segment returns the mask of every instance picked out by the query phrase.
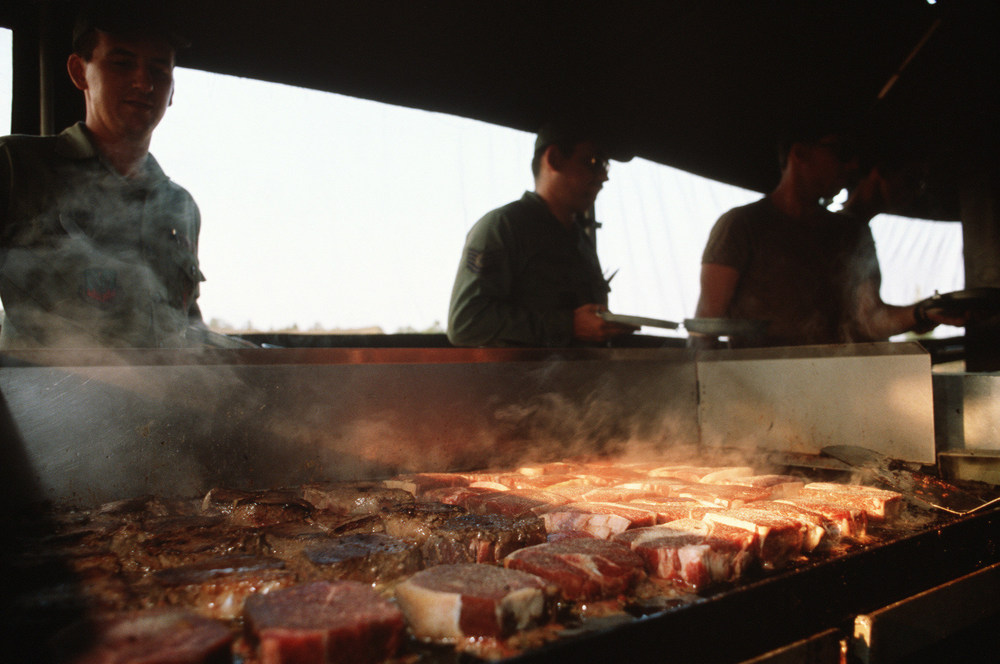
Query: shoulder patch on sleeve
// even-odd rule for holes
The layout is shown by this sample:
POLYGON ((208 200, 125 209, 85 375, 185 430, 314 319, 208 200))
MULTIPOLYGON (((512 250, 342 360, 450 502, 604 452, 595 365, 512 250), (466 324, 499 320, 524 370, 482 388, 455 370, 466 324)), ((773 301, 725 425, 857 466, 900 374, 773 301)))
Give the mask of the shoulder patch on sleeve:
POLYGON ((466 249, 465 264, 466 268, 473 274, 487 274, 496 270, 499 264, 499 254, 494 251, 483 251, 472 248, 466 249))

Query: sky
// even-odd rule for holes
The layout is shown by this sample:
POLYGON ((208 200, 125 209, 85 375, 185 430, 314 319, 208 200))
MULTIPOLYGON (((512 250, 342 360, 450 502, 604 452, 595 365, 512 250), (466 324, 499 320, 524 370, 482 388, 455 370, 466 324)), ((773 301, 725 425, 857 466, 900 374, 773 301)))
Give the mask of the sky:
MULTIPOLYGON (((201 210, 200 261, 206 278, 199 303, 206 320, 228 328, 274 331, 294 327, 302 331, 379 329, 387 333, 444 329, 451 287, 467 230, 486 212, 519 197, 532 186, 530 164, 534 135, 473 120, 292 87, 177 68, 175 100, 154 135, 151 151, 169 176, 192 193, 201 210)), ((760 195, 640 159, 612 164, 609 181, 596 202, 599 255, 606 275, 615 271, 609 309, 618 313, 681 321, 695 313, 701 252, 713 222, 729 208, 756 200, 760 195)), ((961 225, 881 216, 872 222, 884 276, 882 298, 900 304, 963 287, 961 225)), ((0 129, 10 127, 10 32, 0 29, 0 129)), ((644 327, 643 333, 674 334, 644 327)))

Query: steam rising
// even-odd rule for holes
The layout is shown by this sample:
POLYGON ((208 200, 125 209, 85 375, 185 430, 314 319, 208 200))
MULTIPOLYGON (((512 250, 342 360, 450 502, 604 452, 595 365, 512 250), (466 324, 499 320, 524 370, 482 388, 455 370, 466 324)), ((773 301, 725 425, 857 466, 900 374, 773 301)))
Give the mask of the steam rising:
POLYGON ((188 322, 188 310, 197 297, 197 285, 202 279, 196 259, 199 222, 198 210, 187 192, 165 180, 151 156, 146 177, 126 180, 101 165, 87 161, 36 182, 26 174, 26 192, 11 203, 13 221, 5 239, 0 274, 8 347, 178 347, 188 345, 184 337, 188 322), (59 187, 57 197, 33 190, 50 186, 57 176, 59 187), (32 210, 42 200, 49 207, 32 210))

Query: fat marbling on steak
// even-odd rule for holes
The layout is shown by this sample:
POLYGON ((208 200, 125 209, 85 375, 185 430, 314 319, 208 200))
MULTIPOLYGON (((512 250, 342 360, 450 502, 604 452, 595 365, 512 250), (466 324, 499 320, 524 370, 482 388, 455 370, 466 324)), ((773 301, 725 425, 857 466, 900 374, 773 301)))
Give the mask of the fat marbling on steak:
POLYGON ((807 483, 799 495, 805 498, 815 498, 832 504, 861 509, 866 513, 869 522, 891 522, 899 516, 904 506, 902 494, 892 491, 861 485, 840 484, 828 482, 807 483))
POLYGON ((631 528, 651 526, 656 524, 657 517, 655 513, 637 506, 621 503, 576 502, 558 506, 546 511, 542 515, 548 532, 572 530, 581 530, 605 539, 631 528))
POLYGON ((630 591, 643 576, 643 559, 623 543, 588 537, 575 536, 517 550, 503 560, 504 567, 528 572, 545 579, 558 587, 564 599, 583 601, 610 598, 630 591))
POLYGON ((416 638, 434 641, 453 641, 468 637, 486 637, 501 638, 540 623, 546 618, 548 598, 552 591, 543 579, 528 573, 491 565, 475 564, 436 565, 417 573, 395 587, 395 596, 416 638))
POLYGON ((395 654, 402 640, 405 627, 402 614, 398 608, 366 584, 352 581, 325 582, 318 581, 248 598, 244 612, 246 630, 257 647, 259 664, 323 664, 332 663, 371 664, 382 661, 395 654))
POLYGON ((699 589, 714 583, 732 581, 740 577, 745 569, 754 561, 756 534, 695 519, 681 519, 676 521, 652 527, 629 530, 615 537, 615 541, 627 544, 644 560, 646 570, 651 576, 681 582, 695 589, 699 589))
POLYGON ((799 496, 794 498, 782 499, 776 502, 786 503, 806 511, 817 514, 824 518, 830 540, 837 543, 841 538, 862 539, 867 536, 867 514, 862 508, 855 505, 841 504, 826 501, 821 498, 804 496, 799 496))
POLYGON ((706 521, 726 525, 756 534, 758 539, 757 556, 763 566, 767 569, 780 569, 793 559, 802 553, 805 539, 805 527, 802 520, 775 512, 750 508, 739 508, 708 513, 703 517, 706 521))

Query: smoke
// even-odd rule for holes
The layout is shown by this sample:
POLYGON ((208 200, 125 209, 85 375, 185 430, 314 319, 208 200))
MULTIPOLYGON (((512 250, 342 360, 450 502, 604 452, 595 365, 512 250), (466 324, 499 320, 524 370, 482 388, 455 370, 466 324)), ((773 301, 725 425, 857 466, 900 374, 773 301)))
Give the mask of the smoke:
MULTIPOLYGON (((156 176, 126 180, 97 164, 85 161, 79 167, 61 172, 58 187, 52 187, 52 175, 27 188, 12 205, 16 211, 4 241, 0 278, 7 330, 3 338, 6 347, 181 347, 189 344, 185 339, 189 310, 194 304, 202 277, 197 264, 197 238, 200 222, 196 204, 184 190, 156 176), (47 188, 60 192, 53 196, 47 188), (32 205, 42 208, 31 212, 32 205)), ((150 168, 154 174, 159 168, 151 161, 150 168)))

